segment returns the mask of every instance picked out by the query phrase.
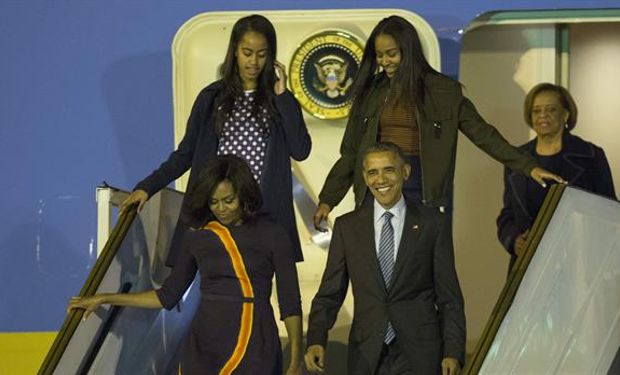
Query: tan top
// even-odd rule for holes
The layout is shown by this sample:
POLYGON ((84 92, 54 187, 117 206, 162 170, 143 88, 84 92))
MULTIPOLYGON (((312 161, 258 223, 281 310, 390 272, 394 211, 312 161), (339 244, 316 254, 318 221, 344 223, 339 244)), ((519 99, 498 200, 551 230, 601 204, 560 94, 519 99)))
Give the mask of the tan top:
POLYGON ((382 142, 391 142, 399 146, 403 151, 405 155, 419 155, 419 131, 415 113, 415 107, 411 106, 407 106, 401 103, 395 106, 388 102, 384 106, 379 120, 378 133, 378 139, 382 142))

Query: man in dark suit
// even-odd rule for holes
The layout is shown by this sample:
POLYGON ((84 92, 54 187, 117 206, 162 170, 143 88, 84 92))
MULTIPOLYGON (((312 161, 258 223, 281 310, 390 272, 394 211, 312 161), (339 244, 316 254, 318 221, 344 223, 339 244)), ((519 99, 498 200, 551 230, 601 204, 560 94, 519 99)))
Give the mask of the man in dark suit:
POLYGON ((374 199, 355 210, 338 218, 335 223, 326 266, 319 289, 312 303, 307 334, 308 347, 305 356, 306 365, 310 371, 323 372, 328 330, 332 327, 345 297, 350 279, 353 288, 354 314, 348 343, 348 374, 457 374, 464 360, 465 342, 465 320, 462 296, 454 264, 450 219, 435 208, 407 205, 402 194, 403 183, 411 174, 411 167, 406 163, 398 146, 391 143, 376 143, 365 152, 363 166, 363 177, 374 199))

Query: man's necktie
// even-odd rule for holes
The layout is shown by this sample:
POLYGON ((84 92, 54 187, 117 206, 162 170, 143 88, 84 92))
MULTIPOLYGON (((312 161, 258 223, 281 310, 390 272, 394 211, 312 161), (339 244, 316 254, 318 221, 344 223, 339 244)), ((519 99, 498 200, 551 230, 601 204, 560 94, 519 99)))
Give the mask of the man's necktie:
MULTIPOLYGON (((381 231, 379 243, 378 259, 383 276, 386 290, 389 290, 394 264, 394 230, 391 221, 393 214, 387 211, 383 214, 384 222, 381 231)), ((390 322, 388 322, 388 325, 384 339, 385 344, 389 344, 395 337, 395 332, 390 322)))

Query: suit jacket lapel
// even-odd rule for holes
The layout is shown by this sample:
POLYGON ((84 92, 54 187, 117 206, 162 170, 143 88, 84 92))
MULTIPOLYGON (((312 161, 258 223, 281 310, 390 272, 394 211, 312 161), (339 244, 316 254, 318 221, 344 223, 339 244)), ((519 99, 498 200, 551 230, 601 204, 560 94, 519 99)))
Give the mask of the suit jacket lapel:
POLYGON ((378 260, 376 246, 375 246, 374 213, 374 209, 372 204, 364 204, 359 209, 359 221, 360 219, 359 231, 355 235, 358 237, 360 253, 360 258, 363 259, 371 273, 375 278, 381 289, 385 291, 385 285, 378 260))
POLYGON ((396 285, 399 276, 405 264, 409 262, 413 254, 418 247, 418 241, 421 231, 424 229, 417 213, 417 209, 413 207, 407 206, 406 214, 396 260, 392 277, 391 290, 396 285))

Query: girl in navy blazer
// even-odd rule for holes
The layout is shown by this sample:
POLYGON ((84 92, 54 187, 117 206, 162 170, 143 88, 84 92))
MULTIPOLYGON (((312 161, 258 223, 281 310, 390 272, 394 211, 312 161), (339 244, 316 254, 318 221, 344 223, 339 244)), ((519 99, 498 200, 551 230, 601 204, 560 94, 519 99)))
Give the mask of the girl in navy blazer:
MULTIPOLYGON (((204 164, 218 155, 234 154, 244 159, 250 166, 254 176, 259 183, 264 202, 263 206, 265 213, 285 228, 293 244, 296 259, 300 262, 303 258, 294 215, 290 158, 300 161, 308 157, 311 147, 311 141, 298 103, 286 86, 285 66, 276 60, 277 47, 275 29, 269 20, 259 15, 252 15, 238 20, 233 27, 226 56, 220 70, 221 79, 204 88, 198 95, 189 117, 185 136, 178 147, 161 166, 136 185, 133 192, 122 205, 122 209, 134 204, 143 205, 147 199, 191 168, 187 190, 191 191, 204 164)), ((184 201, 179 221, 172 242, 167 264, 174 264, 178 242, 187 226, 187 202, 184 201)))

